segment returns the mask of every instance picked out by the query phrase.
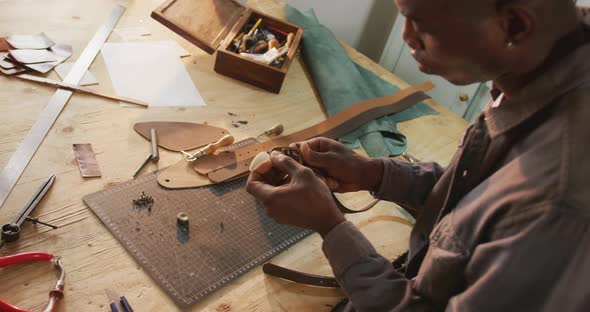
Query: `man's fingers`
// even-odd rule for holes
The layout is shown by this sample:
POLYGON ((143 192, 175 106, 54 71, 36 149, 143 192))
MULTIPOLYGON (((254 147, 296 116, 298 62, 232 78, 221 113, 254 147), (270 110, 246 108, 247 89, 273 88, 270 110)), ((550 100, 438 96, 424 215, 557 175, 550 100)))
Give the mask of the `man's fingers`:
POLYGON ((316 151, 311 145, 304 143, 300 146, 301 153, 303 158, 306 163, 314 167, 321 168, 326 168, 335 165, 335 161, 337 161, 338 157, 336 153, 330 151, 320 152, 316 151))
POLYGON ((340 185, 338 181, 332 178, 324 176, 316 172, 315 173, 316 175, 320 180, 326 184, 331 191, 336 191, 339 189, 340 185))
POLYGON ((303 168, 303 166, 293 159, 280 153, 274 150, 271 154, 271 161, 273 166, 287 174, 293 176, 303 168))
POLYGON ((267 184, 265 178, 257 172, 251 172, 248 178, 248 181, 246 187, 247 192, 262 202, 267 201, 270 196, 274 193, 275 187, 271 185, 267 184))
POLYGON ((260 163, 254 170, 254 172, 260 175, 264 180, 268 184, 275 186, 277 186, 285 183, 284 179, 286 174, 273 166, 271 160, 260 163))

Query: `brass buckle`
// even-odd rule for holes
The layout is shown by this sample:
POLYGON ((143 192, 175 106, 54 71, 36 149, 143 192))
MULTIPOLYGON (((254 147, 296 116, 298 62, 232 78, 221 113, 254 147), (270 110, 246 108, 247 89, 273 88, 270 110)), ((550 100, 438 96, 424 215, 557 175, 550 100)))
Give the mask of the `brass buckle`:
POLYGON ((298 163, 303 164, 303 158, 300 149, 296 147, 273 147, 270 152, 276 151, 293 159, 297 161, 298 163))

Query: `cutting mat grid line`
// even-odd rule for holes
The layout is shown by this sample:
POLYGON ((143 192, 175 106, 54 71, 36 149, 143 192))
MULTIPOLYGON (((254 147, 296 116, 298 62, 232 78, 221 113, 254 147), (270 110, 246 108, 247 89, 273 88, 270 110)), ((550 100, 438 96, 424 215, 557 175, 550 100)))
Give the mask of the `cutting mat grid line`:
POLYGON ((310 235, 312 231, 278 224, 268 217, 265 212, 245 190, 245 178, 211 186, 195 189, 170 190, 160 187, 156 182, 157 171, 86 196, 84 201, 142 266, 181 307, 190 306, 310 235), (151 210, 132 208, 132 201, 142 192, 154 197, 154 204, 151 210), (188 231, 176 226, 176 215, 180 212, 186 212, 190 218, 188 231))

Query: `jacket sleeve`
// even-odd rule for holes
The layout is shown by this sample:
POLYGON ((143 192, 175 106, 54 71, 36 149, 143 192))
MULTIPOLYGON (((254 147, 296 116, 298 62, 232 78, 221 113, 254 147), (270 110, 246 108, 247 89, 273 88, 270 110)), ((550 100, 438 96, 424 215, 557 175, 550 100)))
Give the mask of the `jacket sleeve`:
POLYGON ((437 163, 429 162, 412 163, 395 159, 382 158, 384 171, 382 180, 378 191, 374 193, 375 198, 394 202, 401 205, 405 208, 409 208, 418 212, 422 210, 423 204, 437 182, 446 170, 437 163))
MULTIPOLYGON (((590 292, 586 284, 586 278, 590 273, 590 223, 587 217, 559 214, 549 215, 514 232, 478 245, 468 257, 464 272, 447 272, 447 274, 459 274, 464 281, 463 289, 459 293, 451 294, 444 300, 438 300, 425 294, 432 293, 438 296, 448 289, 429 289, 435 285, 428 281, 431 268, 420 272, 415 280, 409 280, 395 271, 389 261, 377 253, 371 244, 351 222, 341 223, 325 236, 323 250, 331 265, 337 280, 348 296, 355 311, 457 311, 542 311, 586 311, 590 292)), ((430 249, 423 263, 428 267, 447 261, 449 252, 434 252, 430 249)))
POLYGON ((590 294, 587 284, 587 278, 590 274, 590 224, 588 216, 582 216, 567 212, 552 212, 537 221, 515 231, 509 228, 512 233, 479 245, 473 251, 465 271, 465 277, 468 284, 466 289, 449 300, 447 311, 520 311, 524 312, 575 311, 587 311, 590 294))
POLYGON ((413 281, 409 280, 394 270, 392 264, 385 258, 377 253, 372 245, 352 223, 347 221, 338 225, 327 234, 323 243, 323 251, 329 261, 338 282, 348 296, 356 312, 371 311, 403 311, 410 301, 413 305, 413 311, 433 311, 434 307, 413 291, 413 281))

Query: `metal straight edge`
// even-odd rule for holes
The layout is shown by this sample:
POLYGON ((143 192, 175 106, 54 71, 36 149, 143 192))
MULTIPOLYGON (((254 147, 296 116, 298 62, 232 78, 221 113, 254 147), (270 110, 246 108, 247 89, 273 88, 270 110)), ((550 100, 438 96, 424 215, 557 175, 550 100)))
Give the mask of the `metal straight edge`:
MULTIPOLYGON (((52 97, 49 102, 25 137, 0 174, 0 210, 4 203, 28 164, 39 147, 71 96, 73 92, 65 90, 58 89, 52 97)), ((113 29, 127 8, 117 4, 112 10, 104 24, 99 28, 82 53, 63 82, 77 85, 110 35, 113 29)))

